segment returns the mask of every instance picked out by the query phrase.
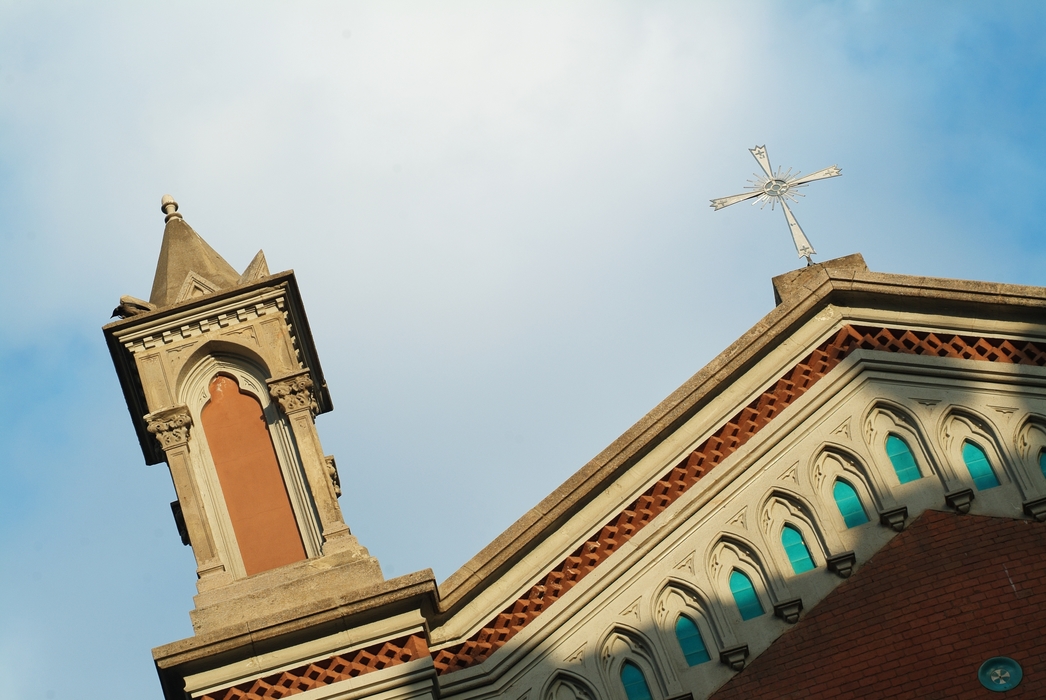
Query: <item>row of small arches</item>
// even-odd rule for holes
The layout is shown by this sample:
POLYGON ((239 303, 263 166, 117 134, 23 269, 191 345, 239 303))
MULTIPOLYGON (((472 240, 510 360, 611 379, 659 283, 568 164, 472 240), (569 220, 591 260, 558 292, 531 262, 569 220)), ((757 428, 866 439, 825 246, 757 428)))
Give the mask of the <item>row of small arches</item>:
MULTIPOLYGON (((847 529, 857 527, 870 521, 868 513, 855 488, 843 478, 837 478, 832 489, 833 498, 847 529)), ((749 576, 735 568, 728 577, 730 590, 742 620, 747 620, 766 614, 749 576)), ((972 441, 966 440, 963 445, 961 455, 978 491, 1000 486, 1000 482, 984 450, 972 441)), ((797 575, 813 570, 816 566, 802 533, 792 525, 786 524, 781 529, 781 546, 791 566, 793 573, 797 575)), ((901 437, 891 434, 886 438, 886 452, 901 484, 921 478, 921 472, 914 456, 906 441, 901 437)), ((1040 467, 1046 477, 1046 450, 1039 459, 1040 467)))
MULTIPOLYGON (((999 486, 1001 482, 984 448, 972 440, 968 439, 963 442, 960 453, 965 466, 977 490, 985 490, 999 486)), ((674 627, 676 640, 688 666, 693 667, 710 661, 712 657, 697 625, 687 614, 680 613, 674 627)), ((885 450, 899 483, 904 484, 923 478, 923 472, 907 441, 901 436, 892 433, 886 436, 885 450)), ((868 511, 854 486, 843 478, 837 478, 832 488, 833 499, 847 528, 853 528, 870 522, 868 511)), ((738 569, 733 569, 729 577, 729 589, 742 620, 747 620, 767 614, 750 577, 738 569)), ((801 532, 787 523, 781 529, 781 545, 794 573, 801 574, 816 568, 808 546, 801 532)), ((628 700, 653 700, 649 685, 642 669, 632 661, 625 661, 620 668, 620 680, 628 700)), ((1046 478, 1046 449, 1038 457, 1038 467, 1046 478)))
MULTIPOLYGON (((833 499, 847 528, 853 528, 869 522, 868 513, 855 488, 843 478, 837 478, 832 489, 833 499)), ((962 447, 962 458, 978 491, 1000 486, 1000 482, 984 450, 974 442, 966 440, 962 447)), ((891 433, 886 439, 886 452, 900 483, 904 484, 921 478, 922 474, 914 455, 904 439, 891 433)), ((801 574, 816 568, 802 534, 792 526, 786 525, 782 528, 781 543, 795 574, 801 574)), ((1046 478, 1046 450, 1039 457, 1039 466, 1046 478)), ((734 575, 747 579, 743 573, 735 570, 734 575)), ((734 579, 732 575, 730 589, 734 589, 734 579)), ((738 578, 738 586, 743 586, 738 578)), ((749 580, 748 589, 752 588, 749 580)), ((743 619, 748 619, 742 612, 743 619)))
MULTIPOLYGON (((962 445, 961 454, 965 465, 978 490, 986 490, 1000 485, 1000 481, 983 448, 971 440, 965 440, 962 445)), ((886 452, 901 485, 921 478, 922 474, 914 455, 904 439, 891 433, 886 439, 886 452)), ((1046 477, 1046 452, 1042 452, 1039 459, 1040 468, 1046 477)))

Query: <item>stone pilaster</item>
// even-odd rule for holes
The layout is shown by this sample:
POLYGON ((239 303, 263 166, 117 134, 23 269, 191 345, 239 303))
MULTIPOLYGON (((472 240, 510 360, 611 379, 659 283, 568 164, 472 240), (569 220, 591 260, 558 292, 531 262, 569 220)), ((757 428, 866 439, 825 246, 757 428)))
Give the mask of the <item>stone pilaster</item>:
POLYGON ((164 451, 181 508, 186 528, 197 562, 197 571, 201 589, 225 583, 229 575, 217 552, 210 526, 204 512, 198 485, 193 477, 189 453, 189 434, 193 421, 186 407, 177 406, 152 413, 144 416, 148 432, 154 435, 164 451))
POLYGON ((332 463, 324 456, 314 421, 317 404, 314 397, 314 384, 306 369, 293 374, 268 380, 269 393, 288 418, 320 520, 324 554, 355 548, 362 548, 351 534, 344 520, 337 500, 336 485, 331 473, 332 463))

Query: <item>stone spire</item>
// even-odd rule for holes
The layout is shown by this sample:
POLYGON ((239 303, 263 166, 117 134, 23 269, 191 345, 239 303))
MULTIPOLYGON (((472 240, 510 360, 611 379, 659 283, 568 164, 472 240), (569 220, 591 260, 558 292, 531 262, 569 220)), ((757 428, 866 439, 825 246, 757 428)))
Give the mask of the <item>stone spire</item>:
MULTIPOLYGON (((241 283, 241 275, 188 225, 178 211, 178 205, 170 195, 164 195, 161 201, 161 208, 165 215, 166 224, 149 302, 158 307, 165 307, 187 299, 206 294, 241 283)), ((259 253, 261 266, 265 265, 263 256, 259 253)), ((251 266, 257 268, 258 257, 251 266)))

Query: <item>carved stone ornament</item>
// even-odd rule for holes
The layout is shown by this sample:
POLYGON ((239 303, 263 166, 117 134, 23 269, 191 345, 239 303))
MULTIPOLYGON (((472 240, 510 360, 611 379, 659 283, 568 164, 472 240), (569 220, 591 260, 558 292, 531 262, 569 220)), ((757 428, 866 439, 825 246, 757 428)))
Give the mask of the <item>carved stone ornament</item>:
POLYGON ((842 578, 848 578, 856 564, 856 557, 854 551, 849 551, 829 557, 826 561, 828 570, 836 574, 842 578))
POLYGON ((800 614, 803 609, 803 604, 801 598, 794 599, 781 602, 774 605, 774 614, 789 624, 794 624, 799 621, 800 614))
POLYGON ((281 379, 268 380, 269 394, 278 402, 284 413, 288 414, 307 409, 314 414, 319 410, 312 391, 313 383, 307 372, 303 372, 281 379))
POLYGON ((1023 510, 1026 515, 1033 518, 1039 522, 1046 522, 1046 497, 1027 501, 1023 505, 1023 510))
POLYGON ((899 507, 880 512, 880 524, 885 527, 888 527, 898 532, 904 531, 905 523, 908 516, 908 511, 906 506, 899 507))
POLYGON ((958 491, 952 492, 945 495, 945 499, 947 504, 961 514, 968 514, 975 496, 972 489, 963 489, 958 491))
POLYGON ((747 643, 737 646, 722 650, 720 653, 720 661, 735 671, 741 671, 745 665, 745 660, 749 655, 749 649, 747 643))
POLYGON ((192 418, 184 406, 156 412, 145 416, 148 432, 154 434, 161 446, 165 451, 175 447, 187 444, 188 440, 189 429, 192 424, 192 418))
POLYGON ((342 493, 340 478, 337 468, 335 459, 333 455, 329 455, 325 457, 325 465, 328 476, 331 480, 336 497, 340 497, 342 493))

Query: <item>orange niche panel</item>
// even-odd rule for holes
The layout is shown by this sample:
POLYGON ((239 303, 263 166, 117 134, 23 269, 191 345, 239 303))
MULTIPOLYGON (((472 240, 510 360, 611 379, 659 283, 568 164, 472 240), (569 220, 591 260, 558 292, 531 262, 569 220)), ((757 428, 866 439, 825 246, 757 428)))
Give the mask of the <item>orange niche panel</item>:
POLYGON ((238 544, 247 575, 251 575, 307 558, 261 405, 257 399, 241 391, 235 379, 218 374, 209 384, 210 399, 202 410, 201 420, 238 544))

